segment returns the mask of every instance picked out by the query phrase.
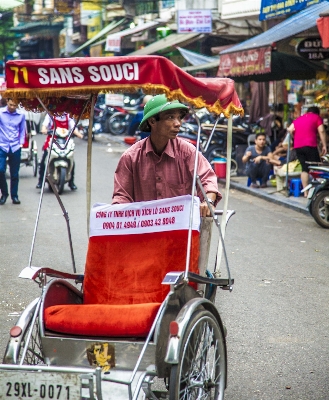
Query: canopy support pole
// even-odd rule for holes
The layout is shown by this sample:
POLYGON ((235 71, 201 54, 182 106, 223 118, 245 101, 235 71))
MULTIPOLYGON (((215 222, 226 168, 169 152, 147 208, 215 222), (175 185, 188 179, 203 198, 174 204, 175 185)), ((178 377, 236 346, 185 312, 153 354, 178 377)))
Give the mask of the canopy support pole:
POLYGON ((86 193, 87 215, 87 234, 89 238, 90 213, 91 203, 91 172, 92 150, 92 133, 94 114, 94 109, 96 101, 97 96, 93 95, 91 99, 91 107, 89 123, 88 132, 88 137, 87 156, 87 160, 86 183, 86 193))
POLYGON ((194 169, 192 185, 191 201, 191 205, 189 219, 188 239, 187 242, 186 263, 184 277, 184 279, 187 283, 188 279, 188 276, 190 260, 190 255, 192 243, 192 236, 193 216, 194 202, 194 198, 196 191, 197 173, 198 169, 199 155, 200 148, 201 128, 200 121, 193 108, 193 114, 197 122, 198 126, 197 142, 195 152, 194 169))
MULTIPOLYGON (((36 237, 37 230, 40 216, 41 208, 44 192, 45 182, 47 180, 63 212, 63 215, 66 221, 67 228, 69 240, 71 257, 72 260, 73 272, 76 273, 76 269, 73 248, 71 232, 69 221, 69 216, 59 195, 56 187, 50 175, 48 170, 50 155, 51 150, 54 142, 56 142, 55 135, 57 127, 55 119, 50 114, 46 106, 42 101, 40 97, 36 96, 38 100, 42 107, 50 117, 52 119, 54 127, 45 164, 45 172, 43 177, 41 191, 38 206, 37 213, 31 246, 29 258, 28 267, 31 267, 36 237)), ((78 122, 76 122, 73 129, 69 134, 67 142, 63 148, 67 147, 68 140, 72 137, 73 133, 76 128, 78 122)), ((87 106, 87 102, 86 102, 81 112, 77 121, 79 121, 87 106)), ((60 145, 58 146, 62 149, 60 145)))
POLYGON ((288 143, 287 156, 286 162, 287 164, 285 180, 286 192, 287 197, 289 197, 290 193, 289 186, 288 187, 289 173, 289 168, 290 153, 290 149, 291 139, 289 131, 287 135, 288 139, 288 143))
POLYGON ((222 257, 223 249, 223 242, 225 237, 226 225, 226 218, 228 206, 229 191, 230 185, 231 160, 232 150, 233 121, 232 113, 228 119, 227 138, 227 146, 226 169, 226 175, 225 196, 224 201, 223 214, 224 218, 222 218, 221 223, 221 228, 222 240, 221 245, 218 246, 218 249, 216 261, 216 266, 215 270, 214 277, 217 278, 221 276, 220 270, 220 266, 222 257))

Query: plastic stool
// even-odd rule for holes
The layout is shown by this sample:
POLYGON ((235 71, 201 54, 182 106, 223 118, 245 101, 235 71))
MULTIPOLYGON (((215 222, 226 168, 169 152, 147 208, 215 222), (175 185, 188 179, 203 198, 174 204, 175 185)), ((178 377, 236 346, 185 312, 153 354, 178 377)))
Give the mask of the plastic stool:
MULTIPOLYGON (((251 183, 251 179, 249 176, 247 182, 247 187, 251 187, 250 186, 252 182, 251 183)), ((255 180, 258 181, 261 186, 262 183, 262 179, 258 178, 255 180)))
POLYGON ((302 187, 302 183, 301 179, 297 178, 293 178, 295 179, 291 179, 290 184, 290 194, 293 194, 294 197, 299 197, 301 193, 302 187))

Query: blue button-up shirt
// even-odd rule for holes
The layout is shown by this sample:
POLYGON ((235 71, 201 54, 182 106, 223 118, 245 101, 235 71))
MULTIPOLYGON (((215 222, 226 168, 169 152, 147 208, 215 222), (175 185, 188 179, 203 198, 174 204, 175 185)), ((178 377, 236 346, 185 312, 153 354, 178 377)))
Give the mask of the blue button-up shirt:
POLYGON ((25 131, 26 127, 25 122, 25 115, 20 113, 16 111, 12 113, 8 111, 7 105, 6 107, 0 108, 0 148, 9 154, 10 150, 15 153, 24 143, 25 139, 25 131))

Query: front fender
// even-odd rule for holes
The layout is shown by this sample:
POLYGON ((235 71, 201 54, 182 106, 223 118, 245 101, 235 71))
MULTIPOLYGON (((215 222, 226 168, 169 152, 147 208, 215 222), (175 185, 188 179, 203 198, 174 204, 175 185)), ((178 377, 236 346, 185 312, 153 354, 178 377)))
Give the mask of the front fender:
POLYGON ((21 342, 24 336, 24 334, 33 316, 36 309, 37 305, 40 300, 41 299, 37 298, 29 304, 25 309, 17 321, 16 326, 19 326, 22 330, 20 335, 16 337, 10 337, 5 353, 3 360, 3 364, 18 364, 18 359, 17 359, 21 345, 21 342))
POLYGON ((67 168, 68 166, 68 162, 64 160, 56 160, 58 161, 54 161, 54 167, 56 168, 60 167, 67 168))
POLYGON ((224 326, 222 322, 219 314, 214 304, 208 300, 204 298, 194 298, 186 303, 180 311, 178 315, 175 320, 178 324, 179 328, 178 331, 178 335, 170 338, 168 343, 167 350, 165 358, 165 362, 171 364, 178 364, 180 351, 183 341, 184 336, 189 322, 194 312, 200 307, 202 307, 213 314, 217 321, 221 330, 222 334, 226 353, 226 342, 225 338, 226 334, 224 326))

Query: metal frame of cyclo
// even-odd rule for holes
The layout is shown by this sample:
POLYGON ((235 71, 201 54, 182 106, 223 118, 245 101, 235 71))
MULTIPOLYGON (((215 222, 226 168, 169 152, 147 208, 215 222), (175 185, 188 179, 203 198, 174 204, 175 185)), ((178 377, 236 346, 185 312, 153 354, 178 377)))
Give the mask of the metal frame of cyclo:
MULTIPOLYGON (((76 273, 76 269, 73 248, 71 232, 68 213, 59 195, 56 187, 50 175, 48 169, 50 156, 50 152, 49 150, 46 160, 46 166, 45 170, 46 172, 43 177, 41 191, 38 205, 36 218, 32 241, 28 263, 28 267, 31 267, 32 263, 33 253, 35 244, 36 236, 40 215, 42 202, 44 193, 45 181, 47 180, 52 189, 63 212, 63 215, 66 221, 68 233, 73 272, 76 273)), ((84 106, 75 124, 73 129, 69 133, 68 139, 63 147, 56 141, 55 137, 56 129, 57 129, 55 119, 51 115, 49 111, 41 99, 37 95, 36 97, 42 107, 52 120, 54 128, 49 146, 49 149, 52 149, 54 142, 61 150, 65 149, 78 123, 85 111, 88 103, 91 99, 90 98, 86 99, 84 106)))
MULTIPOLYGON (((203 187, 200 179, 197 173, 198 161, 199 157, 201 134, 201 123, 193 108, 192 110, 194 118, 196 119, 198 126, 197 142, 196 147, 195 154, 194 171, 192 187, 192 195, 189 221, 189 225, 187 247, 186 265, 184 275, 184 280, 188 282, 188 273, 191 249, 193 217, 193 206, 194 196, 196 189, 196 183, 199 187, 207 204, 211 214, 218 229, 220 238, 220 245, 218 244, 216 263, 214 274, 215 278, 220 277, 220 266, 222 254, 224 254, 225 263, 228 276, 229 288, 230 292, 232 289, 232 282, 228 260, 224 242, 226 226, 229 219, 234 213, 227 213, 228 201, 228 197, 230 182, 230 169, 232 146, 232 138, 233 124, 232 113, 228 120, 227 145, 226 181, 226 195, 224 201, 224 206, 222 216, 221 224, 219 223, 218 218, 209 201, 203 187)), ((219 116, 215 122, 212 132, 205 147, 206 150, 208 147, 219 120, 219 116)))
MULTIPOLYGON (((220 277, 220 265, 223 252, 224 254, 226 268, 228 275, 229 285, 229 289, 232 290, 231 277, 227 255, 224 243, 225 231, 228 220, 232 214, 227 214, 228 193, 230 182, 230 167, 232 144, 232 114, 228 120, 227 161, 226 178, 226 194, 225 198, 221 225, 218 220, 218 217, 211 206, 202 185, 199 177, 196 172, 197 170, 200 147, 201 129, 200 121, 193 108, 192 110, 193 114, 198 124, 198 132, 196 149, 194 167, 194 172, 192 186, 192 201, 189 219, 189 225, 187 247, 186 265, 184 273, 184 280, 188 281, 188 271, 190 259, 193 218, 193 201, 196 189, 196 185, 198 185, 206 201, 212 216, 219 231, 221 245, 218 247, 216 260, 215 277, 220 277)), ((72 263, 74 273, 76 273, 75 261, 68 213, 48 172, 50 155, 49 151, 46 161, 46 169, 47 173, 44 175, 42 185, 38 207, 28 266, 31 267, 37 229, 40 215, 46 178, 51 187, 63 212, 67 227, 69 240, 72 263)), ((68 139, 70 139, 89 102, 91 101, 91 113, 89 122, 88 133, 87 168, 87 183, 86 187, 87 201, 87 229, 89 233, 89 218, 91 191, 91 163, 92 131, 93 109, 96 99, 96 95, 91 95, 86 101, 73 129, 69 134, 68 139)), ((52 148, 54 142, 60 148, 65 150, 68 140, 63 147, 55 140, 56 122, 41 99, 37 96, 38 101, 42 107, 52 119, 54 127, 49 148, 52 148)), ((215 131, 219 116, 213 127, 212 133, 215 131)), ((211 134, 205 147, 207 148, 211 140, 211 134)))

